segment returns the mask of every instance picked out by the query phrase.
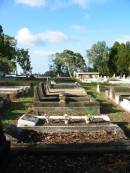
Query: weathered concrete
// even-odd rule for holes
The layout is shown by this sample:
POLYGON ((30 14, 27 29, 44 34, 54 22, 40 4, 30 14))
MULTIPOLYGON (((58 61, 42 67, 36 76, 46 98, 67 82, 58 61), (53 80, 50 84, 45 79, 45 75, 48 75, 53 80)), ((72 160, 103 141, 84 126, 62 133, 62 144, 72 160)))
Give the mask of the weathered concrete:
POLYGON ((116 133, 121 136, 124 136, 124 132, 122 130, 118 125, 110 123, 98 123, 100 124, 96 123, 98 124, 89 124, 82 126, 84 125, 68 126, 44 126, 28 127, 19 127, 16 129, 21 130, 32 130, 43 133, 50 133, 54 132, 52 133, 61 132, 80 132, 78 131, 83 132, 100 132, 102 130, 109 132, 111 132, 116 133))
MULTIPOLYGON (((60 95, 59 96, 54 96, 52 100, 52 94, 54 94, 55 93, 52 88, 51 91, 49 88, 50 95, 48 95, 47 97, 46 93, 43 93, 42 90, 46 87, 42 88, 42 84, 39 86, 34 88, 34 102, 33 109, 36 114, 39 113, 48 113, 52 115, 57 114, 66 114, 64 113, 71 114, 76 114, 76 113, 80 115, 89 114, 99 114, 100 112, 100 106, 92 97, 88 96, 83 88, 77 87, 79 88, 70 89, 66 88, 61 90, 62 89, 56 89, 56 93, 60 95), (59 99, 59 102, 58 100, 59 99)), ((43 91, 45 92, 47 91, 43 91)))
POLYGON ((57 106, 56 104, 54 108, 53 104, 52 107, 46 107, 48 106, 44 107, 34 106, 32 108, 34 113, 42 113, 40 114, 45 113, 47 113, 51 115, 57 115, 55 114, 61 115, 65 114, 65 113, 73 115, 74 114, 75 116, 75 114, 79 115, 94 114, 100 114, 100 105, 97 103, 90 103, 92 104, 87 104, 81 107, 82 106, 76 107, 69 106, 63 107, 57 107, 57 106))
POLYGON ((123 98, 123 101, 120 102, 120 106, 126 110, 126 111, 130 112, 130 98, 123 98))

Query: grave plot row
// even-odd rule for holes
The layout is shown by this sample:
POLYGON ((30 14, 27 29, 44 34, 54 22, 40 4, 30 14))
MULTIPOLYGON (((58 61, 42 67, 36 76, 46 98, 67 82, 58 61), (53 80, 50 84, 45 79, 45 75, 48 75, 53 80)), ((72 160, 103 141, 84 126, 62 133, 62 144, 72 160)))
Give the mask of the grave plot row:
MULTIPOLYGON (((44 84, 39 84, 39 86, 36 86, 34 89, 34 102, 33 109, 36 113, 39 112, 41 113, 46 112, 53 115, 58 113, 58 115, 67 113, 68 114, 76 114, 80 115, 88 113, 95 114, 99 114, 100 112, 100 108, 99 103, 98 103, 91 97, 87 95, 82 96, 82 91, 81 94, 81 95, 76 96, 72 88, 72 91, 70 90, 69 89, 70 95, 67 90, 67 93, 65 87, 64 92, 57 92, 59 91, 55 92, 57 93, 50 91, 50 88, 48 89, 47 90, 44 84)), ((80 91, 83 89, 81 88, 82 89, 78 90, 79 94, 80 94, 80 91)))
POLYGON ((78 116, 71 115, 71 116, 66 114, 62 115, 52 115, 50 116, 46 114, 42 115, 35 115, 29 114, 25 114, 19 118, 17 122, 17 127, 27 127, 42 126, 66 126, 64 125, 71 126, 79 126, 83 125, 84 126, 89 124, 100 123, 109 123, 110 121, 110 119, 108 115, 97 115, 99 116, 91 115, 78 116))
POLYGON ((20 151, 34 151, 55 152, 60 151, 60 152, 64 151, 73 152, 83 152, 81 153, 92 151, 101 151, 106 150, 108 147, 110 152, 113 148, 113 143, 117 145, 113 149, 119 152, 119 146, 125 147, 130 145, 129 141, 119 126, 108 122, 98 123, 100 122, 95 123, 93 119, 86 117, 80 116, 86 114, 88 110, 92 111, 96 108, 96 112, 101 107, 97 104, 98 107, 96 107, 94 100, 87 96, 88 95, 83 96, 73 97, 71 91, 71 96, 65 93, 60 93, 56 92, 55 94, 50 92, 50 87, 49 90, 49 95, 46 91, 45 86, 40 84, 39 86, 35 87, 34 100, 34 105, 35 105, 34 109, 42 109, 41 113, 47 113, 46 115, 44 114, 44 120, 48 120, 48 122, 42 126, 38 126, 37 121, 38 123, 38 118, 42 118, 42 115, 36 118, 32 115, 31 119, 27 116, 21 118, 22 121, 26 121, 27 119, 36 127, 13 127, 4 129, 6 137, 11 143, 11 150, 20 151), (75 124, 68 125, 69 121, 73 122, 74 119, 79 120, 83 119, 87 121, 85 125, 79 122, 73 123, 75 124), (57 119, 65 122, 65 124, 60 124, 56 125, 55 122, 57 119), (47 97, 47 100, 42 101, 40 97, 42 95, 43 99, 47 97), (54 98, 59 101, 50 101, 54 98), (92 124, 87 124, 91 119, 92 124), (58 113, 59 112, 61 116, 57 117, 58 113), (68 115, 64 115, 68 111, 69 113, 68 115), (104 148, 102 149, 102 144, 104 144, 104 148), (93 108, 94 109, 89 105, 93 104, 93 108), (100 144, 98 149, 97 144, 100 144), (80 114, 77 113, 79 110, 80 114), (52 106, 47 106, 50 104, 52 106), (125 144, 128 142, 128 145, 125 144), (51 111, 51 115, 49 111, 51 111))
POLYGON ((57 89, 62 89, 66 88, 67 89, 78 88, 79 86, 80 85, 76 82, 70 83, 57 83, 54 81, 50 81, 50 88, 57 89))
POLYGON ((100 124, 86 126, 72 127, 74 128, 67 126, 60 127, 62 126, 56 127, 57 126, 48 127, 50 126, 40 127, 20 127, 22 128, 16 127, 10 127, 9 129, 5 129, 5 134, 6 138, 10 141, 11 145, 11 149, 16 150, 24 151, 25 150, 29 152, 30 151, 57 152, 62 152, 62 151, 83 153, 84 152, 96 152, 102 151, 100 152, 111 151, 116 152, 129 150, 130 148, 130 143, 126 136, 125 136, 123 131, 121 130, 119 126, 109 123, 111 124, 104 124, 100 125, 100 124))
MULTIPOLYGON (((119 105, 127 111, 130 112, 130 88, 126 87, 111 87, 107 88, 106 90, 104 90, 106 97, 110 98, 112 100, 117 104, 119 105)), ((101 92, 99 85, 97 85, 97 92, 101 92)))
POLYGON ((23 95, 29 91, 30 87, 31 86, 0 86, 0 95, 4 95, 2 96, 6 95, 10 95, 10 98, 13 98, 11 99, 16 98, 20 96, 23 95))

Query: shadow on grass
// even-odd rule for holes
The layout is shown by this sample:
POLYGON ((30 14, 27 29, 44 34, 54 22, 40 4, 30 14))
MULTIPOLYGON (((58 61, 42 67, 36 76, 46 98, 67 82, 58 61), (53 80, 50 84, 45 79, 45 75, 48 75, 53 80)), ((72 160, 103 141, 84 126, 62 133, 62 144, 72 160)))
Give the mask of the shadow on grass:
POLYGON ((94 99, 100 103, 100 110, 101 114, 107 114, 121 112, 123 111, 119 109, 110 102, 105 100, 106 99, 100 98, 97 97, 99 96, 91 91, 89 91, 88 94, 92 96, 94 99))
POLYGON ((96 93, 95 95, 92 91, 88 91, 87 94, 92 96, 92 97, 96 99, 97 98, 96 93))
POLYGON ((7 111, 5 111, 2 117, 2 120, 13 120, 17 118, 17 117, 22 115, 24 113, 25 109, 25 104, 22 102, 13 102, 10 107, 9 107, 7 111))
POLYGON ((1 119, 4 120, 15 120, 19 117, 23 115, 26 111, 26 110, 28 107, 28 106, 32 105, 33 99, 33 89, 31 89, 27 94, 19 98, 14 102, 11 103, 10 107, 6 110, 5 111, 2 116, 1 119))
POLYGON ((100 105, 100 110, 101 114, 107 114, 120 112, 122 111, 118 109, 114 106, 113 105, 112 103, 106 102, 101 102, 100 105))
POLYGON ((92 96, 94 99, 100 103, 100 110, 101 114, 107 114, 121 112, 121 110, 119 109, 111 103, 106 101, 106 100, 102 98, 100 100, 97 95, 90 91, 90 92, 87 93, 92 96))

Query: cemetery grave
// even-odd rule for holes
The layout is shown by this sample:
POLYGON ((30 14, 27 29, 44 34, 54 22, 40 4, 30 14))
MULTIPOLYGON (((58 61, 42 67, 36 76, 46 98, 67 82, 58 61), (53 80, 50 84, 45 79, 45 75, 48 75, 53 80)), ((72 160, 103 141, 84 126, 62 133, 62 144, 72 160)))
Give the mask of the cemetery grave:
POLYGON ((130 97, 128 96, 125 97, 125 95, 122 99, 122 101, 120 101, 120 106, 126 110, 126 111, 130 112, 130 97))
MULTIPOLYGON (((112 151, 110 150, 118 151, 122 149, 124 144, 124 148, 129 149, 125 146, 129 145, 129 141, 119 126, 111 123, 109 117, 105 115, 96 116, 90 117, 82 117, 70 116, 70 118, 73 122, 73 119, 80 120, 74 124, 64 124, 56 125, 54 121, 51 125, 46 119, 46 116, 42 117, 46 122, 40 126, 37 124, 34 125, 29 122, 38 122, 38 117, 40 120, 41 116, 25 115, 21 117, 21 125, 18 121, 18 127, 14 126, 9 126, 4 129, 5 135, 7 140, 11 141, 11 150, 27 150, 36 152, 40 150, 44 152, 60 152, 64 151, 69 152, 73 151, 74 152, 88 152, 99 151, 103 149, 102 144, 104 144, 105 150, 112 151), (79 121, 85 121, 87 118, 87 124, 80 124, 79 121), (121 146, 117 148, 111 144, 115 144, 121 146), (98 149, 96 143, 100 143, 99 147, 98 149), (24 124, 22 121, 29 121, 24 124), (81 144, 80 149, 78 144, 81 144)), ((58 116, 51 116, 48 121, 57 119, 60 120, 68 120, 68 117, 58 116)))
MULTIPOLYGON (((41 113, 46 113, 50 115, 59 115, 67 113, 67 114, 72 115, 82 115, 91 113, 92 114, 99 114, 100 112, 100 108, 99 103, 94 100, 91 96, 87 95, 84 89, 78 86, 79 87, 71 88, 66 88, 63 84, 62 88, 55 89, 55 91, 47 84, 40 83, 39 85, 34 88, 34 102, 33 107, 34 113, 38 113, 43 114, 41 113)), ((71 86, 71 84, 68 85, 71 86)))
MULTIPOLYGON (((118 142, 123 142, 127 141, 127 138, 123 133, 119 127, 112 125, 108 128, 104 126, 101 130, 97 125, 97 129, 96 126, 92 130, 90 125, 89 128, 77 128, 73 129, 67 128, 56 128, 48 129, 50 128, 43 130, 45 129, 40 130, 43 132, 40 132, 39 128, 20 128, 23 129, 22 135, 16 140, 11 142, 11 146, 17 146, 17 142, 20 147, 20 143, 24 144, 39 143, 44 147, 44 144, 52 144, 51 147, 54 148, 53 144, 83 144, 85 148, 85 144, 89 143, 99 143, 118 142)), ((69 145, 64 146, 69 148, 69 145)), ((58 152, 58 145, 56 147, 58 152)))
MULTIPOLYGON (((92 154, 91 159, 88 157, 88 153, 100 153, 100 157, 98 154, 96 159, 102 160, 105 156, 105 152, 106 153, 111 155, 110 159, 114 162, 115 156, 115 151, 117 157, 119 157, 122 161, 122 157, 128 157, 128 154, 125 156, 122 153, 130 151, 130 144, 129 140, 125 135, 121 128, 117 125, 112 123, 109 121, 104 121, 100 118, 104 116, 102 115, 94 118, 90 116, 89 119, 84 118, 86 114, 77 114, 77 112, 70 114, 65 115, 60 113, 48 114, 44 112, 39 115, 33 114, 32 113, 33 119, 31 119, 27 116, 24 120, 29 119, 33 121, 36 115, 41 120, 43 117, 43 124, 39 125, 33 124, 34 127, 30 127, 30 125, 25 127, 14 127, 9 128, 9 131, 4 128, 5 135, 7 139, 11 142, 10 146, 11 154, 9 160, 8 169, 15 171, 23 170, 22 165, 27 164, 29 171, 34 169, 31 165, 35 165, 37 159, 43 159, 42 156, 46 161, 37 163, 37 166, 46 168, 47 164, 47 161, 51 171, 52 161, 55 165, 52 166, 61 171, 61 167, 56 164, 60 161, 60 159, 58 161, 53 154, 53 158, 50 163, 48 160, 52 154, 57 153, 61 153, 68 154, 64 160, 64 167, 62 164, 62 169, 65 168, 69 169, 65 163, 70 163, 70 157, 71 159, 71 169, 75 164, 77 165, 85 162, 83 161, 92 163, 92 154), (70 155, 72 153, 83 154, 77 162, 74 160, 79 156, 75 155, 73 160, 70 155), (50 154, 49 157, 45 155, 45 153, 50 154), (11 129, 13 129, 13 133, 11 133, 11 129), (16 169, 16 162, 18 165, 16 169), (42 166, 39 164, 42 163, 42 166), (37 154, 40 153, 40 155, 37 154)), ((63 101, 78 103, 79 102, 87 102, 91 98, 87 95, 83 96, 76 96, 72 94, 64 95, 64 93, 60 95, 57 94, 58 92, 54 93, 47 93, 46 97, 44 102, 48 102, 48 100, 55 99, 54 103, 63 99, 63 101)), ((119 163, 118 170, 121 166, 121 162, 119 163)), ((96 171, 96 169, 93 165, 93 170, 96 171)), ((114 170, 114 165, 110 167, 114 170)), ((64 155, 59 155, 59 159, 60 158, 64 155)), ((87 171, 85 166, 82 168, 87 171)), ((80 172, 81 167, 80 167, 78 172, 80 172)), ((105 165, 107 168, 107 161, 105 165)))
POLYGON ((39 126, 40 123, 43 126, 53 126, 60 125, 64 126, 65 125, 69 126, 78 125, 84 125, 94 123, 101 123, 110 122, 110 120, 109 116, 105 115, 97 115, 99 116, 92 115, 94 116, 90 115, 78 116, 79 115, 73 116, 65 114, 60 116, 55 115, 51 116, 47 115, 47 114, 39 116, 37 115, 25 114, 19 118, 17 122, 17 127, 27 127, 27 126, 31 127, 35 126, 39 126))
POLYGON ((8 95, 12 98, 17 98, 19 96, 23 95, 28 92, 28 91, 30 88, 30 86, 0 86, 0 95, 8 95))
MULTIPOLYGON (((109 98, 121 107, 125 109, 126 111, 130 112, 130 108, 128 107, 130 107, 130 103, 129 99, 130 95, 130 88, 128 87, 111 87, 107 88, 104 92, 105 92, 105 96, 109 98)), ((97 92, 100 92, 100 89, 98 84, 97 87, 97 92)))
POLYGON ((80 104, 76 107, 82 107, 82 104, 90 103, 94 100, 90 96, 86 95, 80 95, 80 89, 78 85, 79 91, 79 95, 76 96, 71 93, 67 93, 65 88, 65 93, 60 93, 56 90, 56 94, 51 94, 50 89, 48 90, 50 94, 42 90, 48 87, 41 83, 33 90, 37 92, 37 96, 35 92, 34 102, 35 106, 42 106, 42 109, 45 111, 46 105, 52 104, 49 108, 50 110, 52 107, 54 114, 49 114, 48 111, 44 112, 39 115, 35 114, 31 115, 23 115, 18 121, 18 127, 15 128, 16 131, 21 131, 19 136, 17 139, 14 134, 13 138, 8 136, 11 140, 11 148, 17 150, 28 150, 33 151, 40 150, 46 152, 54 152, 59 151, 57 152, 67 151, 80 152, 97 151, 103 151, 107 150, 109 152, 113 150, 117 152, 119 148, 123 150, 126 149, 129 144, 129 140, 119 126, 115 124, 111 123, 109 117, 105 115, 87 116, 89 115, 84 113, 83 115, 77 113, 77 109, 74 109, 75 113, 70 114, 66 113, 67 111, 69 102, 74 103, 69 106, 71 107, 75 103, 80 104), (63 107, 66 114, 57 114, 52 106, 53 102, 53 98, 55 100, 54 105, 58 107, 57 109, 61 108, 62 111, 63 107), (40 125, 36 124, 40 120, 42 120, 40 125), (113 147, 113 143, 120 147, 113 147), (96 143, 99 143, 99 148, 97 147, 96 143), (124 144, 122 147, 122 143, 124 144), (101 145, 104 144, 104 146, 101 145))

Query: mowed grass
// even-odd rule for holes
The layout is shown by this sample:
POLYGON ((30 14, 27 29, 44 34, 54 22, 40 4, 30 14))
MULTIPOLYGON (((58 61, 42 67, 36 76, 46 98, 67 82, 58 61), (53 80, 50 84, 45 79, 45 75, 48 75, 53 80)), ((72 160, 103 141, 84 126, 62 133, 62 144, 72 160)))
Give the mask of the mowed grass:
MULTIPOLYGON (((98 93, 96 91, 97 84, 95 83, 91 83, 93 84, 81 84, 85 89, 87 93, 88 94, 92 96, 93 98, 100 103, 100 110, 101 114, 105 114, 118 113, 122 113, 124 112, 123 109, 122 109, 109 99, 106 98, 104 92, 98 93)), ((107 84, 100 84, 101 89, 103 87, 108 87, 106 88, 110 87, 110 85, 106 83, 107 84)))
MULTIPOLYGON (((28 107, 30 107, 33 103, 33 87, 31 87, 31 88, 28 93, 23 96, 20 97, 14 100, 8 108, 1 113, 1 119, 3 126, 5 126, 11 124, 16 124, 19 117, 25 113, 27 112, 28 107)), ((9 80, 5 81, 0 81, 1 86, 2 85, 4 84, 11 85, 17 85, 15 86, 22 85, 33 85, 31 86, 37 85, 37 84, 42 81, 37 80, 36 82, 36 80, 32 81, 28 80, 30 81, 24 80, 18 80, 16 81, 9 80)))
MULTIPOLYGON (((124 129, 124 130, 127 135, 130 134, 130 114, 125 111, 118 106, 110 100, 105 97, 104 93, 97 93, 96 90, 97 84, 95 83, 89 84, 85 84, 81 83, 81 87, 82 86, 86 89, 87 93, 96 99, 100 104, 100 110, 101 114, 108 114, 113 122, 120 125, 121 128, 124 129)), ((32 87, 28 94, 25 95, 17 99, 13 102, 12 103, 10 107, 2 113, 1 112, 1 117, 3 125, 5 126, 9 124, 15 123, 16 124, 18 118, 25 113, 26 113, 27 109, 32 105, 33 101, 33 89, 32 87)), ((42 82, 38 80, 36 81, 28 80, 30 81, 25 80, 21 80, 15 81, 10 80, 6 81, 0 81, 0 84, 6 83, 10 85, 34 85, 32 86, 39 84, 37 83, 42 82)), ((99 85, 103 88, 108 87, 110 87, 110 84, 104 83, 99 85)), ((117 87, 119 86, 123 87, 125 85, 117 85, 117 87)))
MULTIPOLYGON (((104 93, 103 92, 99 93, 96 92, 97 83, 87 84, 85 84, 81 83, 82 86, 86 89, 87 93, 94 97, 100 104, 100 113, 103 114, 108 114, 112 122, 118 124, 124 131, 127 136, 130 137, 130 113, 127 112, 110 100, 111 99, 106 98, 104 93)), ((101 89, 102 88, 105 88, 106 86, 106 88, 111 86, 110 84, 104 83, 105 84, 100 84, 101 89)), ((128 85, 115 85, 113 86, 120 87, 128 87, 128 85)))

